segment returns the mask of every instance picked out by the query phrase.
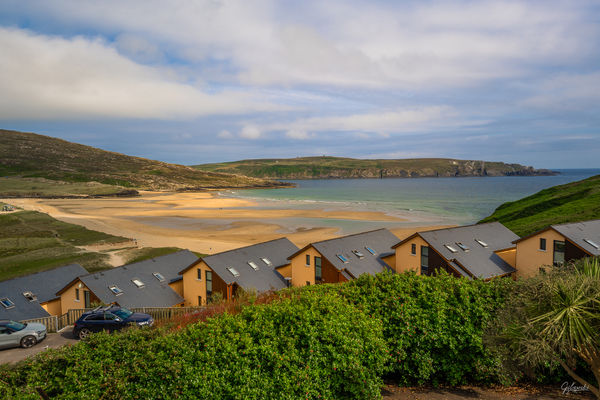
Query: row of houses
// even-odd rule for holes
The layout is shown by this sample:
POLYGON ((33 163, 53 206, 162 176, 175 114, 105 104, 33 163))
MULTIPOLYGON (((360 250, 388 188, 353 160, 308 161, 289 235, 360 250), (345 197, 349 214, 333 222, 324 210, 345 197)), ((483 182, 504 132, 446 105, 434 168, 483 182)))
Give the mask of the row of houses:
POLYGON ((572 259, 600 255, 600 219, 570 224, 553 225, 522 239, 498 222, 419 232, 401 241, 386 228, 312 243, 300 249, 286 238, 269 241, 200 258, 190 251, 181 251, 168 255, 95 273, 88 273, 80 265, 70 265, 0 283, 0 319, 23 320, 63 314, 70 309, 88 308, 95 304, 116 304, 126 307, 151 307, 204 306, 217 292, 225 299, 232 299, 240 290, 262 292, 282 289, 287 287, 342 282, 354 279, 364 274, 375 274, 386 271, 399 273, 409 271, 424 275, 431 275, 443 270, 458 277, 487 280, 497 277, 528 277, 534 275, 544 266, 561 264, 572 259))

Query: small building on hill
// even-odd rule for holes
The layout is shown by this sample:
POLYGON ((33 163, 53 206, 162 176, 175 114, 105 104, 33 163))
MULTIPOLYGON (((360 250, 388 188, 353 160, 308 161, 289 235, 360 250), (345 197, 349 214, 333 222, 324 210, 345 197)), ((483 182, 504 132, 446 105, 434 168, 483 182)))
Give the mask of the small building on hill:
POLYGON ((357 278, 363 274, 375 274, 388 270, 394 270, 383 260, 394 253, 393 245, 398 242, 398 238, 387 229, 379 229, 372 231, 350 235, 309 244, 300 250, 289 256, 290 265, 277 268, 281 274, 291 280, 291 286, 304 286, 319 283, 333 283, 342 282, 357 278))
POLYGON ((56 293, 70 281, 88 273, 83 267, 77 264, 72 264, 0 282, 0 319, 9 319, 18 321, 45 317, 62 314, 61 299, 56 293))
POLYGON ((516 265, 518 277, 529 277, 537 274, 541 267, 559 264, 588 256, 600 256, 600 220, 591 220, 582 222, 553 225, 527 236, 514 241, 516 248, 516 265))
POLYGON ((94 303, 117 304, 123 307, 169 307, 182 305, 184 301, 182 277, 177 273, 198 261, 198 257, 188 249, 167 255, 95 273, 83 275, 72 280, 57 293, 61 298, 62 313, 66 313, 69 309, 88 308, 94 303))
POLYGON ((414 271, 419 274, 431 275, 440 270, 444 270, 453 275, 470 279, 476 278, 485 280, 497 277, 508 276, 515 273, 515 246, 512 242, 518 239, 517 235, 498 222, 442 229, 415 233, 394 246, 396 255, 395 260, 397 272, 414 271))
POLYGON ((232 299, 239 289, 261 293, 274 290, 279 290, 288 286, 288 281, 276 270, 289 264, 288 257, 299 249, 287 237, 223 252, 201 258, 198 262, 178 272, 183 278, 183 290, 186 306, 197 306, 206 304, 214 293, 220 293, 224 299, 232 299))

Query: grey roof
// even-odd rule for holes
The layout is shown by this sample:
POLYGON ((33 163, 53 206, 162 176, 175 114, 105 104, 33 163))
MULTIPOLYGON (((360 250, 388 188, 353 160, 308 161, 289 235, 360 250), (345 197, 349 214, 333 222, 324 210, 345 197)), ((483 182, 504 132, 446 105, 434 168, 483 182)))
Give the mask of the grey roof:
POLYGON ((339 271, 348 271, 352 276, 357 278, 361 275, 367 273, 372 275, 390 269, 380 258, 389 255, 395 251, 391 248, 400 240, 388 230, 384 228, 368 232, 360 233, 314 243, 311 245, 339 271), (346 263, 339 259, 338 255, 345 257, 347 261, 346 263), (372 249, 377 254, 373 255, 367 250, 367 247, 372 249), (352 252, 357 251, 363 254, 361 258, 352 252))
POLYGON ((556 225, 552 225, 551 227, 591 255, 596 256, 600 256, 600 249, 595 247, 587 241, 590 241, 595 244, 600 246, 600 220, 591 220, 582 222, 556 225))
POLYGON ((0 282, 0 298, 9 298, 15 305, 13 308, 7 309, 0 305, 0 319, 24 320, 29 319, 45 317, 50 316, 40 305, 40 304, 57 298, 56 292, 62 288, 77 277, 88 273, 83 267, 77 264, 72 264, 49 270, 38 272, 33 274, 0 282), (37 298, 37 300, 31 301, 24 297, 23 292, 32 292, 37 298))
POLYGON ((198 257, 188 250, 184 250, 175 253, 87 275, 79 278, 102 302, 109 304, 115 302, 124 307, 172 307, 185 301, 179 294, 169 287, 169 283, 182 279, 182 276, 178 275, 179 271, 198 261, 198 257), (123 292, 116 296, 108 287, 115 285, 123 292), (160 273, 166 280, 161 283, 152 273, 160 273), (133 283, 133 279, 139 279, 144 285, 141 289, 133 283))
POLYGON ((259 293, 274 290, 278 290, 287 287, 287 282, 280 273, 276 271, 277 267, 289 264, 288 257, 298 251, 298 247, 286 238, 273 240, 204 257, 203 261, 228 285, 234 283, 246 290, 255 290, 259 293), (235 277, 227 268, 233 267, 240 275, 235 277), (267 265, 261 258, 267 258, 273 265, 267 265), (259 269, 255 270, 247 263, 253 262, 259 269))
MULTIPOLYGON (((446 259, 457 263, 474 277, 485 279, 508 274, 516 271, 493 251, 514 247, 513 241, 520 237, 498 222, 491 223, 481 224, 422 232, 418 233, 432 248, 446 259), (461 243, 469 247, 468 251, 461 249, 456 243, 461 243), (484 242, 488 247, 481 246, 476 240, 484 242), (444 245, 449 245, 457 251, 453 252, 444 245)), ((457 271, 463 275, 464 271, 457 271)))

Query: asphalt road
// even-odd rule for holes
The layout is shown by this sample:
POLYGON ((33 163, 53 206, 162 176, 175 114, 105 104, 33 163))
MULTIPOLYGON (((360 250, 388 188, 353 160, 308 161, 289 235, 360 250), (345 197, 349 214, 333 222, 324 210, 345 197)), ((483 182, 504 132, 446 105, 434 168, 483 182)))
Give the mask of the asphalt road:
POLYGON ((79 341, 72 336, 72 327, 68 327, 59 333, 49 333, 46 338, 34 346, 28 349, 19 348, 15 347, 15 348, 4 349, 0 350, 0 364, 13 363, 23 360, 28 357, 35 355, 49 348, 58 348, 64 345, 77 343, 79 341))

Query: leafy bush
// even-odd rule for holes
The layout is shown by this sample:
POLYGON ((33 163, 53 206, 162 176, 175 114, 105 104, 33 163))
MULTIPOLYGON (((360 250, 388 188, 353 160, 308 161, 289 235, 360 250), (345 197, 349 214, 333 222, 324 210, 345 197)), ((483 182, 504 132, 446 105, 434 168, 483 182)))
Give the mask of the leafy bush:
POLYGON ((159 330, 133 330, 112 335, 102 334, 92 335, 89 341, 57 351, 48 351, 33 361, 27 361, 12 371, 5 368, 0 371, 0 398, 38 398, 36 388, 41 388, 48 396, 65 399, 86 398, 201 398, 205 399, 290 398, 346 398, 367 399, 379 397, 387 354, 381 323, 365 315, 338 295, 337 294, 304 295, 278 301, 268 305, 244 307, 238 315, 224 314, 199 324, 194 324, 176 334, 166 334, 159 330))
POLYGON ((422 384, 426 383, 455 385, 469 383, 495 383, 505 381, 500 369, 501 360, 486 348, 483 339, 485 329, 503 303, 508 290, 515 283, 509 279, 498 279, 488 282, 457 279, 446 274, 433 277, 418 276, 412 273, 399 274, 383 273, 375 277, 366 275, 343 285, 321 285, 301 290, 310 292, 332 291, 340 293, 370 317, 382 321, 385 336, 390 352, 388 370, 400 384, 422 384))

